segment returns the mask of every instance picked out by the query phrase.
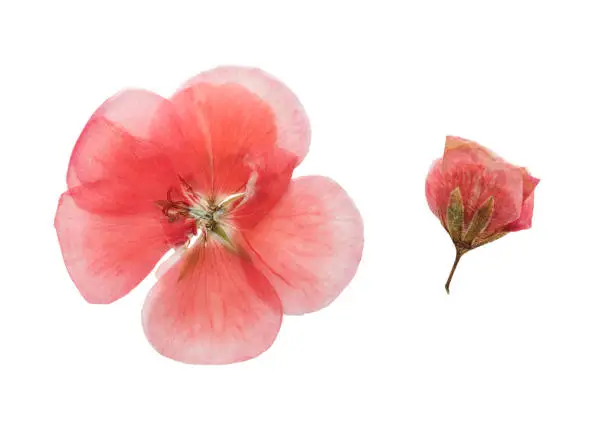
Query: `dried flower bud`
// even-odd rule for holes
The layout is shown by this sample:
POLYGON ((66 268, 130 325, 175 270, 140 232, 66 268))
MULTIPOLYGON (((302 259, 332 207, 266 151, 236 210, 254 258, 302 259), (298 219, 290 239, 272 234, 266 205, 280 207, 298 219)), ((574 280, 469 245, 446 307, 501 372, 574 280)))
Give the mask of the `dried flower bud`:
POLYGON ((448 136, 443 157, 435 161, 426 179, 426 195, 430 209, 438 218, 450 236, 456 248, 456 258, 445 287, 447 292, 455 270, 460 259, 466 252, 497 239, 512 231, 516 231, 531 228, 534 200, 534 190, 540 180, 531 176, 526 169, 512 165, 477 143, 457 137, 448 136))

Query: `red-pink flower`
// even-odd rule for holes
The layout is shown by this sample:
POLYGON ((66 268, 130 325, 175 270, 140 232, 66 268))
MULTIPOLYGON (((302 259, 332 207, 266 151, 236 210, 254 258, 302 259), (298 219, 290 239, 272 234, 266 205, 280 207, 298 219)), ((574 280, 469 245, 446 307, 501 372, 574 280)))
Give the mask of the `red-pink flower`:
POLYGON ((447 136, 444 156, 433 164, 426 181, 426 195, 430 209, 437 216, 455 244, 456 250, 456 257, 445 287, 448 293, 451 280, 460 258, 468 251, 495 240, 510 232, 531 228, 534 202, 534 192, 539 180, 531 176, 525 168, 513 166, 484 147, 474 142, 457 137, 447 136))
POLYGON ((107 100, 92 116, 75 145, 67 173, 68 190, 60 198, 55 223, 63 256, 70 275, 83 297, 91 303, 110 303, 125 295, 147 276, 163 255, 172 247, 177 250, 157 271, 158 279, 143 307, 142 320, 147 339, 161 354, 180 361, 202 364, 229 363, 249 359, 265 351, 275 340, 284 314, 300 314, 318 310, 331 303, 352 279, 360 262, 363 246, 363 225, 358 211, 345 191, 328 177, 308 176, 292 180, 292 172, 308 152, 310 137, 309 121, 298 99, 285 85, 257 68, 220 67, 194 77, 168 100, 145 90, 126 90, 107 100))

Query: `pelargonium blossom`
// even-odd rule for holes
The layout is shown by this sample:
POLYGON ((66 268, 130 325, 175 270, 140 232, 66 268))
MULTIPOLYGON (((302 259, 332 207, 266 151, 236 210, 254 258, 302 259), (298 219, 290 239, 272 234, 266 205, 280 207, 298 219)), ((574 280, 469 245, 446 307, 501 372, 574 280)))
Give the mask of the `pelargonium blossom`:
POLYGON ((456 258, 445 286, 448 293, 453 275, 461 257, 468 251, 498 239, 511 232, 531 228, 534 203, 534 191, 539 181, 528 173, 527 169, 512 165, 478 143, 457 137, 447 136, 443 158, 435 161, 426 179, 426 195, 429 206, 450 236, 456 248, 456 258))
POLYGON ((79 292, 89 303, 108 304, 124 296, 140 283, 170 249, 176 250, 157 270, 158 281, 150 291, 142 311, 142 321, 147 340, 160 354, 186 363, 219 364, 248 360, 267 350, 276 338, 284 314, 300 314, 316 311, 330 304, 352 279, 360 262, 363 246, 363 225, 359 212, 346 192, 328 177, 308 176, 292 179, 293 170, 307 154, 310 142, 310 123, 297 97, 281 82, 259 69, 227 66, 207 71, 189 80, 169 100, 146 90, 126 90, 105 101, 92 115, 74 146, 67 174, 68 190, 61 196, 54 222, 66 267, 79 292))

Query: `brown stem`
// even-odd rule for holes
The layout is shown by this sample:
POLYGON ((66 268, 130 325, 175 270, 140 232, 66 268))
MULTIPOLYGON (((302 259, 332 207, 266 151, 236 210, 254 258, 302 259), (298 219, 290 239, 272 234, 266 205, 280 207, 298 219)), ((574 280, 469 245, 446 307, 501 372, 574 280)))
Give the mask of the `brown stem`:
POLYGON ((451 270, 447 281, 445 285, 445 289, 447 293, 448 294, 449 294, 449 290, 450 284, 458 264, 462 256, 465 252, 457 248, 456 251, 456 255, 454 263, 451 270))

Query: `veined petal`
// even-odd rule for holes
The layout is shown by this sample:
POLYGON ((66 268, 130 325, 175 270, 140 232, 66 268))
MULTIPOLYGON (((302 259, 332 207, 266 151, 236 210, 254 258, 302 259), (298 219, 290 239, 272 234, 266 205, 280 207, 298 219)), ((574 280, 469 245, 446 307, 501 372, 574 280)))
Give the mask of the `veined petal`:
POLYGON ((258 96, 266 102, 272 109, 275 117, 278 134, 277 146, 296 155, 299 163, 306 155, 309 147, 311 134, 309 120, 301 103, 293 92, 279 80, 260 69, 247 67, 233 66, 221 66, 209 71, 204 72, 190 79, 184 87, 188 87, 202 82, 215 85, 232 84, 239 84, 258 96))
POLYGON ((69 187, 83 186, 92 192, 73 196, 78 204, 93 212, 123 214, 133 212, 140 212, 155 201, 165 198, 169 188, 178 186, 178 177, 190 162, 182 162, 188 147, 184 142, 178 120, 169 101, 153 93, 142 90, 127 90, 110 98, 96 110, 82 132, 74 148, 68 169, 67 180, 69 187))
POLYGON ((270 347, 277 335, 282 321, 282 308, 274 289, 262 274, 248 261, 212 240, 207 243, 198 242, 166 271, 151 291, 143 307, 142 320, 145 333, 152 346, 164 356, 187 363, 200 364, 224 364, 247 360, 260 354, 270 347))
POLYGON ((520 216, 518 219, 512 222, 506 227, 505 231, 518 231, 531 228, 533 214, 535 189, 539 182, 539 179, 533 177, 528 173, 526 169, 522 168, 521 170, 523 174, 523 201, 520 216))
POLYGON ((362 218, 351 199, 341 187, 329 178, 317 176, 309 176, 294 180, 287 193, 261 222, 252 230, 247 230, 243 234, 254 262, 274 286, 283 305, 284 312, 288 314, 301 314, 321 309, 333 301, 354 277, 361 258, 364 243, 362 218))
POLYGON ((297 163, 297 159, 293 154, 280 150, 276 150, 270 153, 260 167, 254 173, 250 191, 251 195, 247 196, 246 201, 231 213, 231 223, 242 229, 247 229, 255 227, 285 194, 291 182, 293 171, 297 163))
POLYGON ((125 90, 106 100, 93 114, 83 130, 75 145, 70 161, 67 177, 68 187, 80 186, 83 182, 94 182, 108 178, 109 174, 113 176, 120 176, 125 173, 141 159, 150 159, 156 156, 161 156, 166 160, 172 158, 183 149, 181 129, 172 105, 167 99, 146 90, 125 90))
POLYGON ((72 279, 84 298, 91 303, 110 303, 122 297, 130 291, 147 276, 157 262, 177 239, 171 240, 173 227, 166 227, 151 213, 146 213, 117 216, 94 214, 82 209, 76 203, 69 191, 60 198, 55 220, 55 225, 65 264, 72 279))
POLYGON ((530 197, 533 193, 537 185, 539 184, 540 180, 530 175, 526 168, 520 168, 522 174, 523 180, 523 199, 525 200, 530 197))
POLYGON ((532 193, 523 203, 521 212, 520 217, 506 226, 505 231, 511 232, 518 231, 531 228, 532 224, 533 211, 534 205, 534 196, 532 193))
POLYGON ((455 136, 447 136, 445 143, 445 154, 453 150, 457 150, 462 151, 464 155, 472 159, 473 161, 486 163, 492 161, 498 161, 502 159, 489 149, 473 141, 455 136))
MULTIPOLYGON (((270 106, 258 96, 241 85, 231 83, 216 85, 200 82, 181 90, 171 99, 182 120, 183 131, 190 145, 200 152, 192 163, 204 166, 200 172, 186 179, 207 196, 215 198, 222 198, 238 192, 250 191, 249 204, 263 209, 272 206, 285 191, 297 161, 295 154, 277 148, 277 131, 274 114, 270 106)), ((248 224, 253 225, 263 215, 261 211, 250 211, 248 224)), ((245 212, 242 223, 247 223, 245 212)))

